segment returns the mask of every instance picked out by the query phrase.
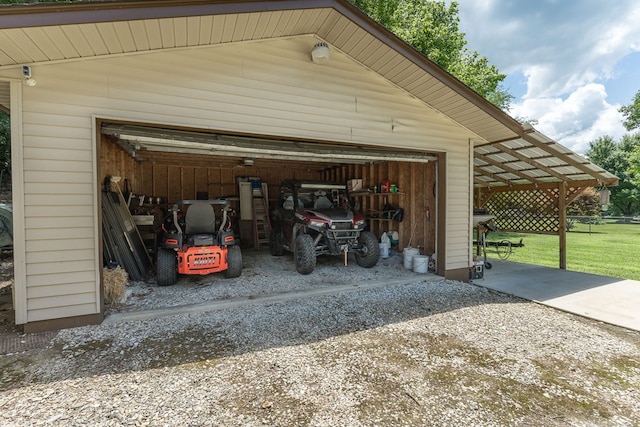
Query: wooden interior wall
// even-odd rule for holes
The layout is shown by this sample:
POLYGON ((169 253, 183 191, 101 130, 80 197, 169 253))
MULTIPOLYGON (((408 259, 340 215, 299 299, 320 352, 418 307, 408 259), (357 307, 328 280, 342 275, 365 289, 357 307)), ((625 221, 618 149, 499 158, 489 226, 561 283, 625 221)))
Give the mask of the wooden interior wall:
MULTIPOLYGON (((196 199, 200 196, 211 198, 238 196, 238 177, 255 177, 268 184, 270 203, 277 200, 279 183, 285 179, 310 179, 334 182, 345 182, 350 179, 362 179, 365 190, 387 180, 398 187, 398 193, 377 193, 357 197, 362 212, 371 217, 376 216, 386 203, 404 208, 403 222, 370 219, 370 229, 379 237, 384 231, 399 231, 398 251, 407 246, 419 247, 422 253, 430 254, 435 252, 436 232, 435 198, 436 162, 423 163, 389 162, 367 165, 339 165, 328 168, 318 165, 317 169, 301 167, 293 162, 286 163, 262 160, 256 166, 244 167, 239 160, 213 160, 207 156, 192 157, 166 153, 143 156, 143 161, 137 161, 117 144, 103 137, 101 149, 101 167, 102 179, 109 175, 122 176, 121 189, 126 178, 129 183, 129 190, 136 194, 161 198, 168 205, 179 200, 196 199)), ((252 228, 244 224, 242 231, 250 232, 252 228)), ((242 241, 251 242, 253 236, 243 237, 242 241)))
POLYGON ((238 196, 238 178, 247 177, 260 178, 262 182, 268 184, 270 199, 276 199, 280 182, 285 179, 321 179, 321 173, 318 169, 273 166, 272 164, 262 162, 262 166, 250 167, 241 165, 239 161, 216 161, 207 156, 201 156, 197 162, 192 157, 165 153, 152 156, 142 156, 143 160, 139 162, 118 145, 103 136, 103 142, 101 148, 101 180, 110 175, 123 177, 120 184, 121 190, 125 179, 129 181, 129 188, 133 193, 150 197, 160 197, 167 205, 180 200, 198 199, 199 194, 209 198, 238 196))
MULTIPOLYGON (((124 181, 128 181, 129 191, 137 195, 162 199, 161 204, 152 207, 165 209, 177 201, 221 197, 230 198, 232 206, 239 212, 239 195, 238 178, 258 178, 268 185, 270 205, 277 201, 280 181, 287 179, 307 179, 318 180, 322 177, 320 168, 327 167, 316 164, 313 169, 292 163, 285 164, 275 161, 259 161, 256 166, 242 166, 242 159, 214 158, 210 156, 193 156, 171 153, 141 153, 142 160, 138 161, 116 143, 103 136, 100 153, 101 157, 101 179, 111 176, 121 176, 120 188, 124 191, 124 181)), ((251 221, 239 220, 242 247, 253 247, 253 225, 251 221)))
POLYGON ((99 179, 103 180, 108 176, 119 176, 123 179, 120 183, 121 190, 125 179, 131 180, 138 172, 138 162, 126 151, 103 135, 100 150, 100 174, 99 179))
POLYGON ((276 200, 280 182, 285 179, 320 179, 319 171, 304 171, 293 169, 258 167, 248 167, 223 165, 204 167, 198 167, 187 165, 171 165, 143 162, 138 166, 141 170, 140 177, 133 184, 132 191, 141 194, 152 195, 156 197, 166 197, 169 203, 181 200, 197 199, 200 194, 207 198, 232 197, 239 197, 238 178, 259 178, 263 183, 267 183, 270 201, 276 200))
POLYGON ((351 179, 363 179, 363 188, 368 189, 376 186, 380 187, 381 182, 387 180, 398 187, 398 193, 373 193, 363 196, 359 196, 355 199, 360 201, 362 211, 369 216, 376 216, 386 203, 399 207, 404 208, 404 217, 402 222, 379 219, 370 219, 370 228, 379 238, 382 232, 398 231, 399 237, 398 250, 408 246, 419 247, 422 253, 431 254, 435 252, 436 235, 435 212, 436 205, 435 188, 437 170, 435 162, 423 163, 391 162, 369 165, 343 165, 332 168, 323 174, 323 179, 328 181, 341 182, 351 179))

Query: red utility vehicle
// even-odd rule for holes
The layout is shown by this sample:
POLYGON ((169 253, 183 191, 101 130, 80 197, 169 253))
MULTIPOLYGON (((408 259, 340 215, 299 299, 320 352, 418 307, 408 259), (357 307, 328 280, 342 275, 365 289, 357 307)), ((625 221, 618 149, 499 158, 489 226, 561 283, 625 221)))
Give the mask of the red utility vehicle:
POLYGON ((353 253, 358 265, 367 268, 373 267, 379 260, 379 245, 376 237, 371 232, 364 230, 367 226, 365 219, 357 210, 353 209, 346 185, 314 181, 286 180, 281 183, 278 206, 271 212, 271 224, 270 247, 272 256, 280 256, 287 250, 293 252, 296 269, 300 274, 309 274, 315 269, 317 255, 343 255, 346 261, 348 253, 353 253))

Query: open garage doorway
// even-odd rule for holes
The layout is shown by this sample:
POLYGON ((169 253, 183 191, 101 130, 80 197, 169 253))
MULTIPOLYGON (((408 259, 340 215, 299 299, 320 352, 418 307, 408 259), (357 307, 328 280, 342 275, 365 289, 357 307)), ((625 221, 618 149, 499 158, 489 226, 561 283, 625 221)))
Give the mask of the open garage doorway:
MULTIPOLYGON (((100 138, 100 158, 99 181, 108 176, 120 176, 119 186, 128 201, 132 215, 146 216, 142 234, 152 235, 157 231, 168 208, 179 200, 228 199, 236 215, 237 231, 242 251, 270 252, 268 246, 260 247, 255 235, 255 223, 251 209, 244 201, 246 195, 243 189, 248 188, 249 194, 258 186, 268 202, 268 210, 278 202, 279 184, 286 180, 310 180, 351 184, 357 208, 366 215, 369 230, 379 238, 384 233, 390 232, 395 236, 393 250, 401 252, 403 248, 410 245, 425 254, 444 257, 444 252, 439 248, 438 229, 443 226, 444 218, 438 215, 438 175, 445 172, 438 167, 443 154, 405 150, 392 147, 366 147, 317 141, 277 139, 273 137, 249 135, 234 135, 190 129, 167 128, 142 124, 99 122, 100 138), (386 217, 383 210, 390 207, 404 210, 401 220, 386 217), (385 183, 389 186, 386 191, 381 188, 385 183)), ((435 264, 435 274, 444 274, 435 264)))

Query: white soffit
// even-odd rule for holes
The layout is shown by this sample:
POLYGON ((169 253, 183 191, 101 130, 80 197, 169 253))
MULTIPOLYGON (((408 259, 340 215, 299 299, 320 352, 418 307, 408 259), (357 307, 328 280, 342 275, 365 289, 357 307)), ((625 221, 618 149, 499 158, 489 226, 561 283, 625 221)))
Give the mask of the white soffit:
POLYGON ((45 4, 25 6, 0 7, 0 69, 30 65, 36 65, 115 55, 124 55, 168 49, 177 49, 256 40, 314 35, 352 58, 448 117, 486 141, 506 140, 518 136, 521 129, 516 121, 489 103, 458 80, 365 15, 345 0, 288 1, 284 0, 211 2, 198 0, 181 2, 162 1, 144 2, 95 2, 91 4, 45 4), (31 11, 34 18, 28 19, 31 11), (22 12, 10 14, 12 10, 22 12))

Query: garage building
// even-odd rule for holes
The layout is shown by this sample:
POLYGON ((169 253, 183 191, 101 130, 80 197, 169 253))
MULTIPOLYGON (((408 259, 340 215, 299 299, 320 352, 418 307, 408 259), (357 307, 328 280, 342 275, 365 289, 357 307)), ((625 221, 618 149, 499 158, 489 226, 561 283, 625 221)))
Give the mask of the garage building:
MULTIPOLYGON (((474 185, 490 188, 494 183, 505 188, 535 174, 535 185, 561 181, 576 168, 575 181, 612 185, 616 178, 563 149, 550 165, 530 171, 515 164, 501 170, 484 169, 484 178, 478 176, 483 167, 506 151, 541 140, 538 133, 519 124, 344 0, 288 1, 173 1, 158 0, 2 7, 0 11, 0 105, 11 113, 16 321, 26 332, 101 322, 103 317, 102 284, 102 185, 108 175, 125 178, 130 191, 167 205, 182 199, 239 197, 239 181, 254 177, 265 183, 272 199, 282 179, 315 179, 340 182, 361 178, 366 189, 387 180, 397 185, 399 193, 362 196, 361 207, 375 213, 386 203, 404 207, 404 221, 391 224, 399 233, 399 248, 411 244, 437 256, 436 273, 450 279, 468 280, 471 252, 474 185), (484 150, 484 162, 474 165, 474 149, 500 145, 500 151, 484 150), (323 58, 314 62, 311 51, 320 48, 323 58), (500 176, 515 173, 515 179, 500 176), (552 174, 554 167, 566 168, 552 174)), ((371 220, 376 235, 392 226, 384 221, 371 220)), ((251 237, 242 243, 251 247, 251 237)))

